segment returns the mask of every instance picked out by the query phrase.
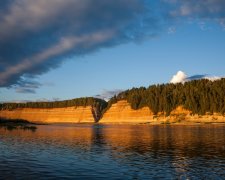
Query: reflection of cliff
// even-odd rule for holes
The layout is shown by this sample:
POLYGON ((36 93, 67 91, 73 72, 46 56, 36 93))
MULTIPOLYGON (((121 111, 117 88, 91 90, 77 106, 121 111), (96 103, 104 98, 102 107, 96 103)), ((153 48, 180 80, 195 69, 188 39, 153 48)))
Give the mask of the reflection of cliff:
POLYGON ((22 119, 27 120, 31 122, 55 123, 82 123, 86 122, 93 123, 95 122, 95 119, 93 115, 92 107, 88 106, 86 107, 78 107, 58 108, 45 109, 35 108, 28 108, 9 110, 4 110, 0 111, 0 116, 1 118, 12 119, 22 119))
MULTIPOLYGON (((171 179, 187 179, 193 177, 197 179, 223 179, 224 175, 225 151, 224 147, 225 141, 225 126, 212 125, 200 126, 145 126, 139 125, 135 126, 131 125, 75 125, 71 126, 65 125, 48 125, 44 126, 39 126, 36 132, 16 130, 10 132, 0 128, 0 134, 4 156, 11 152, 12 157, 21 159, 27 163, 25 169, 34 163, 37 164, 43 164, 44 170, 49 170, 45 167, 58 167, 57 171, 61 171, 65 174, 69 172, 65 170, 69 168, 74 178, 80 170, 84 170, 85 178, 89 171, 94 171, 94 173, 110 175, 114 172, 112 179, 117 179, 115 175, 128 174, 129 177, 123 179, 131 179, 135 177, 138 179, 150 179, 152 178, 140 178, 143 177, 153 177, 152 179, 161 179, 164 177, 171 179), (208 170, 211 176, 208 176, 208 170), (217 174, 221 176, 212 176, 217 174)), ((12 167, 15 167, 15 159, 12 159, 12 167)), ((34 174, 39 170, 34 166, 34 174)), ((3 169, 5 165, 0 166, 3 169)), ((43 167, 40 173, 43 173, 43 167)))
POLYGON ((131 126, 133 125, 109 126, 102 125, 98 126, 62 126, 38 126, 37 132, 24 131, 22 132, 17 130, 10 132, 0 129, 0 135, 2 134, 7 137, 16 137, 17 140, 27 144, 33 144, 32 147, 38 149, 39 146, 51 146, 54 148, 52 149, 66 147, 71 153, 76 150, 82 154, 88 151, 91 151, 95 154, 102 154, 103 152, 109 154, 112 158, 120 163, 132 163, 139 159, 139 162, 144 162, 146 165, 153 162, 163 166, 168 165, 177 167, 181 169, 187 168, 190 166, 197 166, 199 158, 203 158, 208 160, 212 160, 216 157, 223 159, 225 159, 225 153, 224 148, 225 127, 223 126, 212 125, 208 126, 131 126))
POLYGON ((144 155, 150 157, 154 159, 161 158, 161 159, 169 154, 173 159, 170 160, 173 161, 176 159, 182 159, 185 157, 191 158, 196 157, 202 157, 213 158, 213 155, 216 154, 220 156, 225 158, 224 144, 225 130, 224 126, 211 125, 207 126, 185 126, 181 125, 171 126, 131 126, 133 125, 127 126, 115 126, 111 128, 104 128, 104 134, 105 142, 111 147, 113 151, 116 151, 115 154, 126 153, 132 153, 138 155, 144 155))

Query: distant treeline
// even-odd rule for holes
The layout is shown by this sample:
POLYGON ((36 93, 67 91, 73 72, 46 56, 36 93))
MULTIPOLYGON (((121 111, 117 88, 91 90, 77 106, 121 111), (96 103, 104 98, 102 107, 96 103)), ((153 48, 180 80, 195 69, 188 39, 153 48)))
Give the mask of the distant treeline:
POLYGON ((148 107, 152 110, 154 114, 165 111, 166 115, 170 115, 171 111, 177 107, 181 105, 185 108, 191 111, 195 114, 203 115, 207 113, 213 113, 215 112, 223 114, 225 113, 225 79, 224 79, 214 81, 206 80, 207 79, 200 80, 196 80, 184 83, 184 84, 180 83, 176 84, 166 84, 149 86, 148 88, 143 87, 139 88, 134 88, 130 90, 125 91, 115 96, 108 102, 108 107, 103 111, 107 111, 111 106, 113 104, 120 100, 127 100, 131 105, 133 109, 139 109, 143 107, 148 107))
POLYGON ((200 80, 196 80, 184 83, 173 84, 169 84, 153 85, 146 88, 145 87, 135 88, 122 92, 116 96, 112 98, 107 102, 103 100, 91 97, 74 99, 70 100, 50 102, 39 102, 17 103, 8 103, 0 104, 0 109, 5 110, 3 109, 12 110, 18 108, 59 108, 77 106, 90 106, 94 107, 102 114, 108 110, 113 104, 120 100, 127 100, 131 105, 132 109, 139 109, 143 107, 148 107, 156 114, 163 111, 166 115, 170 115, 171 111, 177 107, 182 105, 185 108, 191 111, 195 114, 203 115, 207 113, 218 113, 225 114, 225 79, 224 79, 214 81, 206 80, 207 79, 200 80))
POLYGON ((0 104, 0 110, 11 110, 19 108, 60 108, 78 106, 91 106, 96 108, 100 111, 101 111, 106 108, 107 104, 107 102, 101 99, 99 99, 91 97, 88 97, 84 98, 80 98, 69 100, 60 101, 48 102, 36 102, 18 103, 6 103, 0 104))

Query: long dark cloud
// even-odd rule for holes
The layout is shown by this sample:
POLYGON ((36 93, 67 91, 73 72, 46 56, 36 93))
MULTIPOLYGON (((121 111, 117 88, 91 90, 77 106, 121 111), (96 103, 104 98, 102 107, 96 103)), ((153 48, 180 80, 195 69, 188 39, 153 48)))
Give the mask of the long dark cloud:
POLYGON ((39 81, 32 79, 34 78, 26 77, 21 77, 20 80, 18 80, 16 84, 12 85, 9 87, 7 88, 13 88, 18 93, 22 93, 26 94, 28 93, 33 94, 37 92, 35 91, 41 87, 46 86, 44 87, 49 86, 54 86, 54 84, 52 83, 47 82, 43 83, 37 82, 39 81))
MULTIPOLYGON (((224 0, 200 0, 196 1, 192 0, 156 0, 152 1, 142 0, 47 0, 1 0, 0 5, 0 87, 13 87, 18 84, 21 88, 24 86, 24 92, 35 92, 27 87, 27 83, 23 81, 23 77, 35 77, 47 72, 51 69, 58 67, 67 57, 76 56, 94 51, 104 47, 108 47, 123 43, 145 39, 158 34, 161 29, 165 24, 169 24, 172 19, 190 17, 194 18, 211 19, 224 25, 225 9, 225 4, 224 0)), ((16 91, 23 92, 21 89, 16 91)))
POLYGON ((27 75, 35 76, 46 72, 53 68, 57 67, 66 57, 76 55, 88 53, 103 47, 115 45, 119 43, 127 41, 130 39, 138 37, 141 32, 139 26, 142 26, 140 19, 144 17, 145 10, 144 1, 136 0, 111 0, 107 1, 103 0, 40 0, 10 0, 1 3, 0 18, 0 87, 6 87, 19 82, 22 76, 27 75))
POLYGON ((42 86, 42 84, 36 81, 31 81, 33 80, 27 81, 29 80, 25 80, 23 81, 19 81, 15 87, 17 93, 34 93, 37 91, 34 91, 42 86))

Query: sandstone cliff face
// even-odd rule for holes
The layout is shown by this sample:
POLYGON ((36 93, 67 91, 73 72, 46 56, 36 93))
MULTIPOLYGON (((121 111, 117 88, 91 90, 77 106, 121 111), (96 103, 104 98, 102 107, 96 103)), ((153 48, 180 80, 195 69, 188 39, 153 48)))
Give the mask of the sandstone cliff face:
POLYGON ((86 107, 74 107, 62 108, 42 109, 30 108, 16 109, 11 111, 7 110, 4 110, 0 111, 0 116, 1 118, 12 119, 20 119, 27 120, 31 122, 48 123, 94 123, 95 119, 93 115, 93 109, 90 105, 86 107))
POLYGON ((11 119, 22 119, 27 120, 31 122, 48 123, 93 123, 95 122, 116 124, 129 123, 137 124, 140 123, 151 123, 155 124, 168 123, 225 123, 225 116, 218 114, 199 116, 201 115, 192 115, 191 112, 185 109, 181 106, 172 111, 170 116, 166 117, 164 113, 158 113, 157 115, 153 115, 152 111, 147 107, 137 110, 133 110, 130 105, 127 101, 123 100, 116 103, 112 105, 110 109, 106 111, 101 120, 101 113, 98 109, 90 106, 84 107, 55 108, 49 109, 30 108, 16 109, 11 111, 7 110, 0 110, 0 118, 11 119))
POLYGON ((145 107, 141 109, 137 110, 133 110, 130 105, 127 101, 118 101, 117 103, 112 105, 110 109, 104 114, 102 120, 101 118, 100 123, 139 123, 150 122, 154 121, 153 118, 153 114, 149 109, 148 107, 145 107))
POLYGON ((182 115, 180 114, 185 115, 186 115, 186 116, 191 114, 192 112, 186 109, 182 106, 178 106, 177 108, 173 110, 170 114, 173 116, 174 115, 182 115))
POLYGON ((118 101, 117 103, 113 104, 111 108, 104 114, 102 120, 101 118, 100 123, 113 123, 117 124, 120 123, 151 123, 155 124, 168 123, 217 123, 224 123, 225 121, 225 117, 221 115, 217 114, 200 116, 201 115, 192 115, 192 112, 186 109, 181 106, 178 107, 172 111, 170 116, 165 116, 165 113, 162 112, 157 114, 158 115, 153 115, 152 111, 147 107, 137 110, 133 110, 130 105, 127 101, 118 101))
POLYGON ((224 123, 225 121, 225 116, 224 116, 220 114, 216 113, 209 115, 196 115, 198 114, 193 115, 192 112, 186 109, 181 106, 179 106, 174 110, 172 111, 170 116, 169 119, 170 122, 183 122, 200 123, 224 123))

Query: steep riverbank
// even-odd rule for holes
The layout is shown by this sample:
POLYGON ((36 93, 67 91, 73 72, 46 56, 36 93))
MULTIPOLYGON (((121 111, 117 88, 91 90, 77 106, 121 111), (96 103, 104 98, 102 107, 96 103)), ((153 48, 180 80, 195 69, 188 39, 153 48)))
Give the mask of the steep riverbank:
POLYGON ((10 119, 21 119, 36 123, 94 123, 95 121, 95 117, 93 114, 93 109, 91 106, 83 107, 79 107, 56 108, 50 108, 46 109, 42 108, 23 108, 11 110, 4 110, 0 111, 0 116, 1 118, 10 119))
POLYGON ((103 114, 101 120, 98 110, 90 106, 69 107, 65 108, 50 108, 46 109, 42 108, 20 108, 12 110, 0 110, 0 118, 13 119, 22 119, 26 120, 30 122, 41 123, 93 123, 97 122, 101 123, 120 124, 126 123, 131 124, 136 124, 147 123, 158 124, 181 123, 183 124, 188 123, 225 123, 225 117, 219 114, 213 113, 215 114, 197 115, 192 115, 191 111, 187 110, 180 106, 173 110, 169 116, 166 116, 165 113, 159 113, 155 116, 153 113, 148 107, 144 107, 140 109, 136 110, 132 109, 130 104, 126 100, 122 100, 115 103, 103 114))
POLYGON ((136 123, 151 122, 155 121, 153 118, 153 114, 148 107, 144 107, 140 109, 136 110, 133 110, 130 105, 127 101, 123 100, 124 101, 119 101, 111 106, 104 114, 102 118, 99 122, 102 123, 136 123))
POLYGON ((173 110, 169 116, 166 116, 166 113, 159 113, 155 116, 152 111, 147 107, 142 108, 137 110, 133 110, 130 105, 127 101, 118 101, 117 103, 113 104, 109 110, 103 115, 103 117, 100 121, 100 123, 136 123, 134 124, 143 123, 163 124, 176 123, 183 123, 181 124, 190 123, 225 123, 225 116, 221 115, 217 113, 204 115, 193 115, 191 111, 185 109, 181 106, 180 106, 173 110))
POLYGON ((147 87, 133 88, 122 92, 110 98, 108 102, 102 99, 91 97, 84 97, 68 100, 50 102, 37 102, 15 103, 11 102, 5 103, 0 103, 0 118, 11 119, 23 119, 31 122, 52 123, 117 123, 130 123, 134 124, 147 123, 163 124, 176 123, 225 123, 225 95, 224 91, 225 87, 225 78, 216 81, 204 80, 196 80, 184 83, 154 85, 147 87))

